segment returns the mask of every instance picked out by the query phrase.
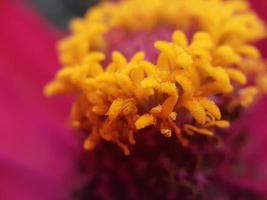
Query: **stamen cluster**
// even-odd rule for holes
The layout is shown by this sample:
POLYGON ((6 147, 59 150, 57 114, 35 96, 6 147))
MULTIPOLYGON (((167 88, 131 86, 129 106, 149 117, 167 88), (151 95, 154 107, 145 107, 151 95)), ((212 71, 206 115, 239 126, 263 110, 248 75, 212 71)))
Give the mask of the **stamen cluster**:
POLYGON ((89 132, 84 144, 85 149, 93 149, 101 138, 115 143, 129 156, 129 144, 135 144, 135 135, 138 131, 150 126, 153 127, 167 137, 171 137, 173 133, 184 146, 190 144, 186 136, 196 133, 212 137, 216 128, 225 128, 229 126, 229 122, 224 117, 221 106, 227 107, 231 110, 239 106, 247 106, 252 103, 255 97, 266 89, 263 85, 267 74, 264 68, 254 70, 253 78, 249 76, 253 70, 251 66, 262 66, 263 62, 257 49, 250 43, 261 39, 266 33, 265 26, 248 7, 244 1, 202 0, 170 0, 166 1, 156 0, 129 0, 116 3, 102 3, 89 11, 85 18, 76 20, 72 24, 73 34, 60 43, 61 60, 64 67, 58 72, 54 81, 47 85, 45 91, 48 96, 63 93, 71 93, 77 95, 77 100, 72 109, 72 125, 89 132), (111 61, 107 65, 103 65, 107 52, 105 34, 114 28, 118 28, 131 32, 137 32, 141 30, 152 30, 162 24, 173 27, 177 30, 172 34, 172 41, 155 41, 154 46, 159 52, 155 63, 144 57, 147 52, 138 52, 129 59, 124 56, 123 52, 113 51, 111 61), (193 34, 192 40, 188 35, 190 30, 193 34))

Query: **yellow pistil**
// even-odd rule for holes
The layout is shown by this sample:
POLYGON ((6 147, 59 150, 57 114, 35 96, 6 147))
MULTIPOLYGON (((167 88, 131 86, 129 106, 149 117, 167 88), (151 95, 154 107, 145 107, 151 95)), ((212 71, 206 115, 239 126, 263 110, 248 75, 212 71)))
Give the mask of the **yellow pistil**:
MULTIPOLYGON (((93 149, 101 138, 115 143, 129 156, 129 144, 135 144, 134 136, 138 131, 150 126, 154 127, 162 134, 167 137, 171 137, 174 133, 184 146, 189 144, 185 137, 186 133, 192 135, 196 133, 208 136, 213 136, 215 128, 225 128, 229 126, 229 122, 221 119, 223 117, 219 107, 213 99, 219 95, 229 97, 239 88, 243 89, 237 91, 238 97, 229 104, 236 106, 248 106, 258 94, 266 88, 261 89, 257 86, 246 87, 247 77, 251 70, 246 64, 248 59, 252 63, 261 63, 261 58, 257 49, 250 44, 266 35, 266 30, 263 24, 249 8, 245 1, 201 0, 126 0, 119 3, 103 2, 89 11, 84 19, 76 19, 71 24, 72 35, 61 42, 59 48, 61 61, 64 66, 57 74, 55 80, 48 84, 45 89, 45 95, 50 96, 62 93, 74 93, 78 98, 72 109, 72 125, 77 128, 91 131, 84 144, 84 149, 93 149), (145 52, 138 52, 128 61, 121 52, 113 52, 112 60, 107 66, 103 66, 102 62, 105 58, 106 49, 105 34, 110 30, 115 27, 134 32, 145 29, 152 29, 163 24, 179 29, 173 33, 172 41, 156 41, 154 46, 159 52, 156 64, 145 59, 145 52), (197 23, 199 31, 195 33, 191 42, 187 38, 183 30, 188 30, 193 23, 197 23), (186 110, 194 118, 179 127, 177 122, 183 119, 180 110, 186 110)), ((259 79, 256 69, 256 77, 259 85, 263 85, 266 70, 261 67, 261 75, 259 79)))

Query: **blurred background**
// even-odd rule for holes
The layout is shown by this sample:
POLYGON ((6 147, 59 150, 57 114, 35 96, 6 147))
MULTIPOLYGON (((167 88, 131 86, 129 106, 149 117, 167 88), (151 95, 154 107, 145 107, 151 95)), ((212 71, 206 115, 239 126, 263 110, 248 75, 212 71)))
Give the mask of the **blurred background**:
POLYGON ((62 28, 66 28, 70 19, 75 16, 82 16, 89 7, 97 3, 99 1, 97 0, 28 0, 29 4, 31 4, 33 7, 38 9, 43 16, 44 16, 54 24, 62 28))

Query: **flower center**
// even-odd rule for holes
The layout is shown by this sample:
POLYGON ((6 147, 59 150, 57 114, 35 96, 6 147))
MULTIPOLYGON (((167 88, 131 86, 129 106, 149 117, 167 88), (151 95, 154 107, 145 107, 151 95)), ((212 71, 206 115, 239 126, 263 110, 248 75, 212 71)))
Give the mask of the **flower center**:
POLYGON ((71 93, 77 95, 77 100, 72 110, 72 126, 91 132, 89 133, 84 145, 86 149, 93 149, 101 138, 115 143, 123 150, 126 155, 130 154, 128 146, 135 144, 134 134, 149 126, 153 126, 166 137, 176 136, 183 145, 190 144, 185 136, 197 133, 210 137, 214 135, 215 128, 224 128, 229 126, 229 122, 221 119, 226 117, 220 110, 233 109, 238 106, 248 106, 253 100, 264 88, 259 86, 264 85, 267 75, 266 68, 257 67, 262 61, 259 51, 251 43, 257 41, 266 35, 266 27, 249 8, 245 1, 203 0, 188 0, 184 1, 170 0, 125 0, 116 3, 108 2, 103 2, 87 13, 85 19, 74 20, 71 25, 72 35, 60 43, 60 58, 64 68, 59 71, 55 80, 46 87, 45 91, 47 95, 53 95, 61 93, 71 93), (247 79, 251 72, 256 72, 254 84, 248 87, 247 79), (216 103, 227 98, 228 102, 223 109, 216 103), (191 114, 190 120, 184 120, 187 114, 191 114))
POLYGON ((145 53, 145 59, 155 63, 157 58, 158 52, 154 47, 154 43, 159 40, 171 41, 171 37, 174 30, 173 28, 159 27, 153 30, 145 30, 131 33, 119 28, 112 29, 106 34, 107 48, 106 50, 107 54, 107 62, 110 62, 112 52, 117 51, 121 52, 127 59, 133 58, 134 54, 141 51, 145 53))

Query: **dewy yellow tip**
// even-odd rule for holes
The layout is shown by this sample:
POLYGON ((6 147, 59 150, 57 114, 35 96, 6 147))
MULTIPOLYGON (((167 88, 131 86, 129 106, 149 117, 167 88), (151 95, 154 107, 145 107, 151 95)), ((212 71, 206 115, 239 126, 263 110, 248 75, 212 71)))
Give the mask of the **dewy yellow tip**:
POLYGON ((186 134, 192 135, 196 133, 212 137, 216 128, 226 128, 231 124, 227 121, 221 120, 224 116, 216 99, 221 98, 230 99, 226 107, 248 106, 258 94, 265 90, 263 78, 267 73, 262 64, 260 53, 251 43, 257 41, 266 35, 266 28, 263 23, 249 8, 245 1, 203 0, 127 0, 116 3, 103 2, 88 11, 85 18, 72 21, 71 26, 72 35, 61 41, 59 47, 60 57, 63 67, 57 74, 54 80, 45 87, 45 94, 49 96, 64 93, 71 93, 77 95, 77 100, 72 109, 72 125, 90 133, 84 143, 84 149, 93 149, 101 138, 107 141, 112 141, 120 147, 126 155, 130 155, 129 144, 135 144, 134 136, 138 131, 150 126, 154 128, 166 137, 171 137, 173 132, 183 145, 188 145, 189 141, 185 138, 186 134), (111 62, 104 67, 102 63, 105 58, 107 42, 105 38, 106 33, 114 28, 119 28, 128 32, 137 32, 143 30, 152 30, 162 25, 179 29, 172 34, 172 41, 156 41, 154 46, 158 51, 157 62, 153 63, 145 59, 145 52, 137 52, 131 59, 127 59, 122 52, 117 51, 113 52, 111 62), (178 122, 183 119, 182 115, 185 111, 194 118, 179 126, 178 122), (253 73, 256 85, 247 87, 247 78, 253 73), (194 32, 192 41, 188 40, 186 32, 194 32), (192 31, 192 25, 196 25, 196 31, 192 31), (259 66, 254 69, 250 66, 259 66))

